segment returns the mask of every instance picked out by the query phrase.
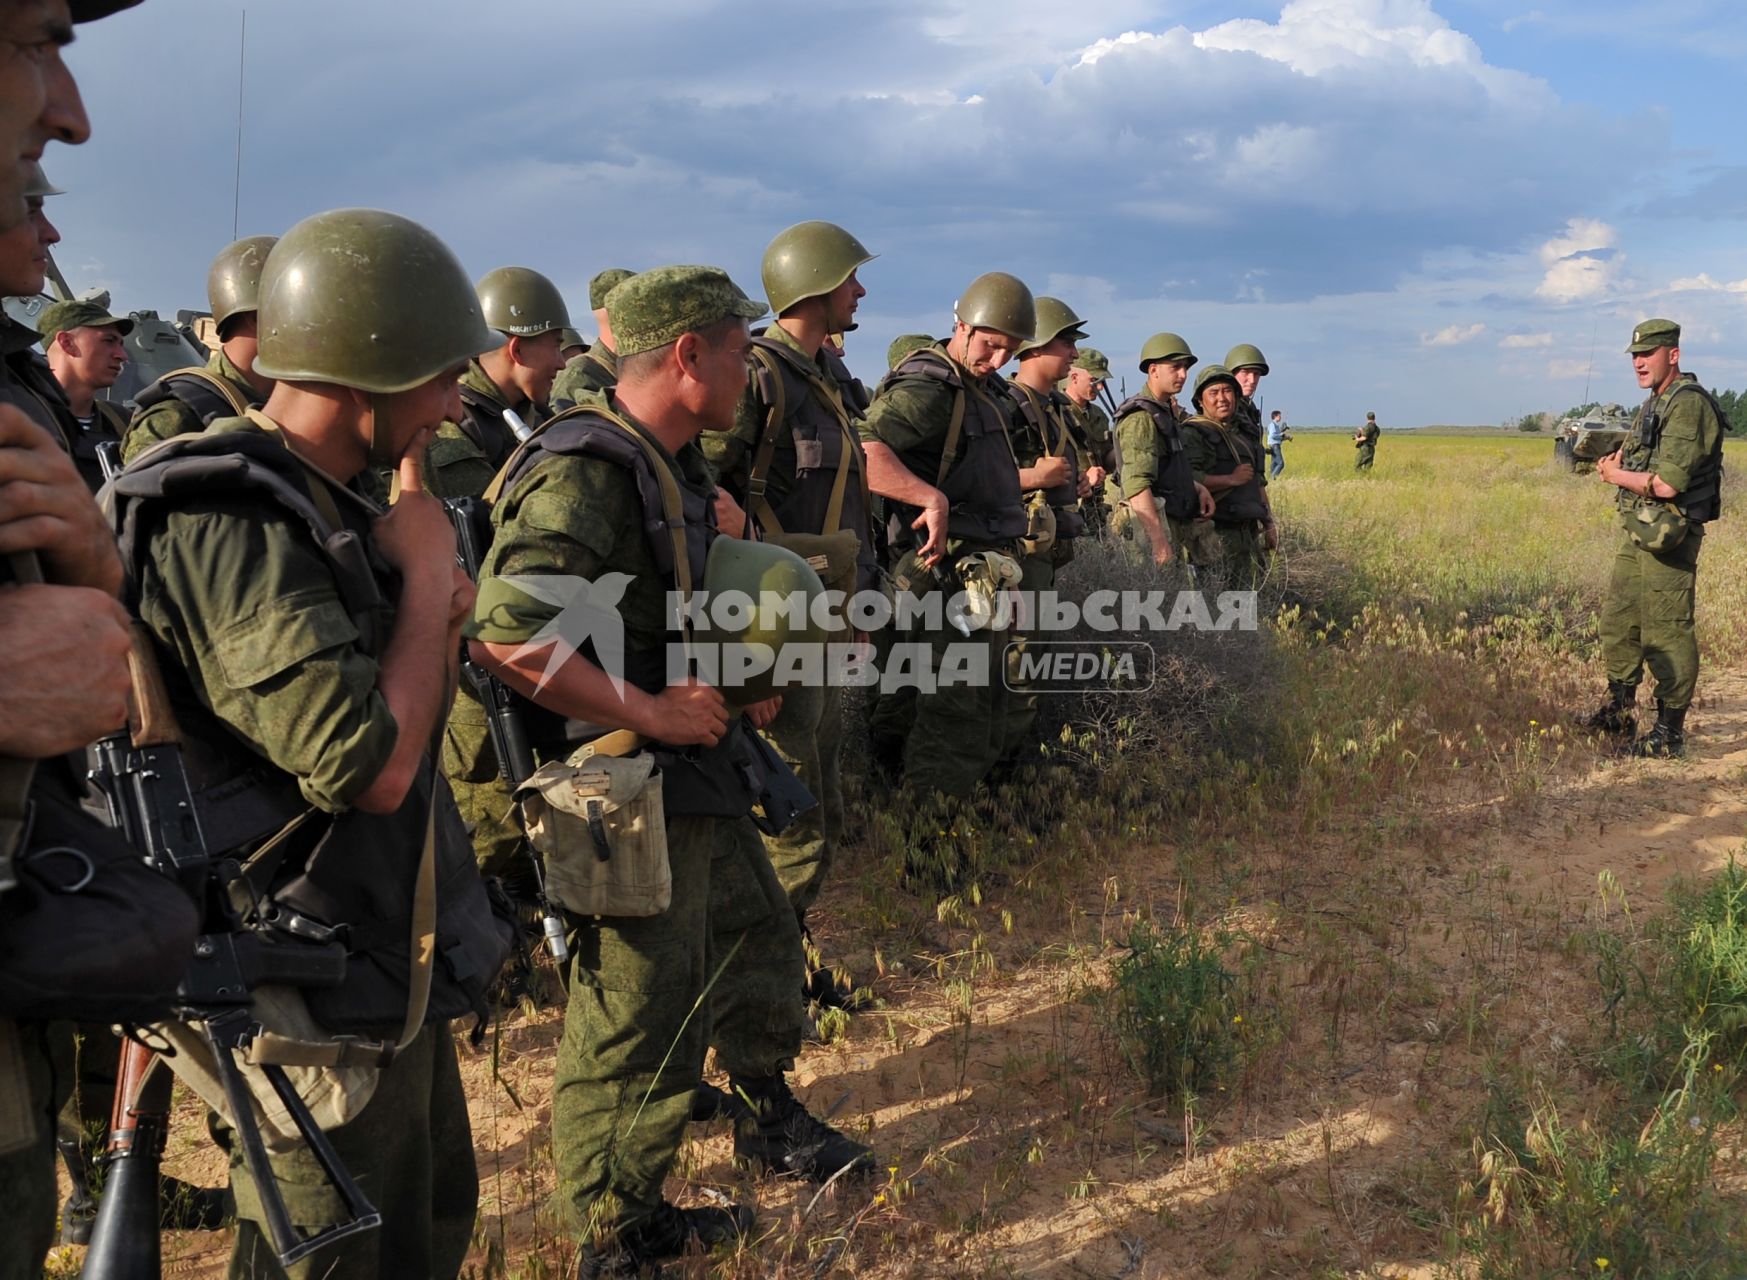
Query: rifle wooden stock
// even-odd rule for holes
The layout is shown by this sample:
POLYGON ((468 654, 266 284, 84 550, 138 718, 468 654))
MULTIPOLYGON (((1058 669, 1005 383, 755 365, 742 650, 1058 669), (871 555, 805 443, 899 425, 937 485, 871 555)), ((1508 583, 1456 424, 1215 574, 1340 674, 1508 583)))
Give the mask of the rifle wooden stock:
POLYGON ((173 1076, 152 1051, 131 1039, 123 1044, 106 1155, 108 1168, 97 1216, 81 1275, 82 1280, 158 1280, 161 1272, 159 1187, 161 1161, 167 1135, 173 1076))
POLYGON ((133 745, 140 748, 165 745, 181 745, 181 731, 170 702, 150 635, 140 621, 131 622, 131 645, 128 660, 132 686, 129 698, 128 722, 133 745))

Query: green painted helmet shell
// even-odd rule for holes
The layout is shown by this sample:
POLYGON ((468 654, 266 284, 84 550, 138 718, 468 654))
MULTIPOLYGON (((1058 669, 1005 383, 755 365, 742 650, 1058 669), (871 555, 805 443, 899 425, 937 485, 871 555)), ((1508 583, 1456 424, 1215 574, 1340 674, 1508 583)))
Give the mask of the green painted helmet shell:
POLYGON ((1193 364, 1197 360, 1188 344, 1180 335, 1168 331, 1157 333, 1149 338, 1141 350, 1139 366, 1143 373, 1154 360, 1174 360, 1186 358, 1193 364))
MULTIPOLYGON (((753 606, 744 626, 728 629, 716 624, 698 638, 723 645, 765 645, 780 658, 782 648, 790 644, 823 644, 829 636, 815 618, 814 603, 825 590, 815 570, 797 553, 770 543, 720 536, 712 542, 706 560, 703 586, 713 602, 728 592, 744 596, 753 606), (778 607, 798 594, 805 597, 805 610, 778 607)), ((730 704, 744 706, 783 692, 775 683, 775 669, 768 669, 723 692, 730 704)), ((717 622, 713 607, 710 620, 717 622)))
POLYGON ((1241 390, 1233 373, 1222 364, 1208 364, 1196 378, 1192 395, 1192 402, 1198 410, 1201 405, 1202 396, 1205 388, 1214 382, 1223 382, 1230 385, 1241 394, 1241 390))
POLYGON ((840 286, 862 265, 876 257, 859 240, 837 224, 821 221, 806 221, 781 231, 766 248, 761 269, 762 285, 771 311, 779 316, 801 301, 829 293, 840 286))
POLYGON ((45 198, 49 196, 65 194, 64 190, 56 187, 49 181, 40 163, 33 162, 22 193, 27 198, 45 198))
POLYGON ((270 252, 279 239, 275 236, 261 235, 237 240, 219 252, 209 269, 207 292, 214 323, 222 334, 226 322, 238 315, 257 310, 262 272, 270 252))
POLYGON ((1084 322, 1069 306, 1060 300, 1049 296, 1040 296, 1035 299, 1035 332, 1033 338, 1019 346, 1020 354, 1039 348, 1062 336, 1067 336, 1077 341, 1085 337, 1084 322))
POLYGON ((511 266, 496 268, 481 279, 476 286, 482 317, 489 327, 506 336, 534 337, 556 329, 568 328, 570 321, 566 305, 558 289, 549 278, 528 268, 511 266))
POLYGON ((1256 368, 1265 377, 1269 372, 1269 366, 1261 350, 1253 344, 1243 343, 1235 346, 1228 351, 1223 362, 1226 368, 1233 371, 1245 368, 1256 368))
POLYGON ((578 330, 570 327, 564 327, 561 331, 559 342, 560 352, 575 347, 581 347, 585 352, 591 345, 578 330))
POLYGON ((269 255, 261 277, 258 311, 259 353, 254 367, 264 377, 290 382, 328 382, 376 394, 404 392, 502 343, 484 323, 473 286, 453 253, 434 233, 407 218, 375 209, 343 209, 310 216, 287 231, 269 255))
POLYGON ((976 278, 965 290, 954 309, 957 321, 973 328, 992 329, 1027 343, 1035 337, 1037 325, 1036 305, 1030 289, 1015 276, 1002 272, 989 272, 976 278))

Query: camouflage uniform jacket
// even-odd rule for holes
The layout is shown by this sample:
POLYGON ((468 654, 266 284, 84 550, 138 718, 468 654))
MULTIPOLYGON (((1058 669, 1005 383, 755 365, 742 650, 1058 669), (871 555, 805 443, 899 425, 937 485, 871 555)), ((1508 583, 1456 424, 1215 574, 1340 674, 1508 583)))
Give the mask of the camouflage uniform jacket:
MULTIPOLYGON (((124 462, 131 462, 148 447, 175 436, 203 430, 211 419, 203 419, 195 408, 172 392, 168 397, 137 412, 124 435, 122 451, 124 462)), ((211 352, 205 368, 207 372, 230 387, 248 405, 259 407, 262 402, 261 396, 220 348, 211 352)), ((174 380, 168 386, 174 388, 174 380)))
POLYGON ((516 445, 515 436, 501 416, 505 409, 515 410, 530 428, 540 421, 539 409, 526 400, 512 397, 496 385, 477 360, 472 360, 460 380, 466 421, 442 423, 426 452, 426 488, 438 497, 480 497, 516 445))
POLYGON ((553 409, 561 410, 581 401, 588 396, 608 395, 616 384, 618 375, 617 354, 598 341, 586 352, 568 362, 555 379, 551 395, 553 409))

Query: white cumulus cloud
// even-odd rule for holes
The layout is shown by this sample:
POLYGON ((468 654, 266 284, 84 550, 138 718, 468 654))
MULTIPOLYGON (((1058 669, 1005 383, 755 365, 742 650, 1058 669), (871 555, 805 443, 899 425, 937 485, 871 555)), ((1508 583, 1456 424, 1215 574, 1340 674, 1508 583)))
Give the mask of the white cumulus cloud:
POLYGON ((1550 347, 1554 341, 1552 333, 1515 334, 1507 335, 1497 344, 1504 349, 1532 349, 1550 347))
POLYGON ((1461 345, 1476 339, 1486 330, 1484 322, 1475 322, 1467 325, 1451 325, 1434 333, 1422 334, 1421 345, 1427 347, 1448 347, 1461 345))

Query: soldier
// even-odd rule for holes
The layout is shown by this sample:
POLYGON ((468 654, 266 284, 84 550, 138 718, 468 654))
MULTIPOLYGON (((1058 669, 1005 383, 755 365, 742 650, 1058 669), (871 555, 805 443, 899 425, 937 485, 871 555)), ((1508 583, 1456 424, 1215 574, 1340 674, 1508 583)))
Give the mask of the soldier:
POLYGON ((624 268, 611 268, 597 273, 589 283, 589 300, 597 325, 598 338, 582 356, 570 362, 554 382, 551 395, 553 407, 561 410, 581 401, 587 395, 603 395, 610 392, 617 378, 617 354, 615 340, 605 300, 613 288, 635 274, 624 268))
POLYGON ((471 361, 459 384, 463 411, 457 420, 443 423, 432 442, 426 460, 430 490, 439 497, 479 497, 518 442, 505 413, 514 413, 527 428, 536 427, 546 413, 555 378, 563 366, 560 350, 562 331, 570 326, 567 308, 556 286, 544 275, 523 267, 502 267, 488 273, 476 285, 479 304, 488 326, 500 336, 503 344, 471 361))
POLYGON ((1166 566, 1182 552, 1198 564, 1202 558, 1195 543, 1193 521, 1212 516, 1213 505, 1209 492, 1193 477, 1181 429, 1183 415, 1174 397, 1180 392, 1196 359, 1183 339, 1172 332, 1154 334, 1143 346, 1139 366, 1146 378, 1145 388, 1116 408, 1116 430, 1121 449, 1123 499, 1135 523, 1146 532, 1154 565, 1166 566))
POLYGON ((1014 276, 992 271, 971 282, 957 304, 951 338, 914 351, 886 378, 861 429, 871 488, 889 501, 898 529, 893 570, 897 589, 919 605, 967 592, 988 602, 979 627, 964 635, 943 617, 920 616, 897 635, 936 671, 953 662, 950 646, 980 646, 986 669, 965 680, 941 681, 925 692, 913 686, 881 696, 869 712, 875 759, 925 789, 936 789, 950 797, 966 798, 996 764, 1005 749, 1008 706, 1001 664, 1009 629, 996 603, 1020 572, 1013 557, 1028 528, 1018 471, 1006 434, 1007 402, 998 370, 1036 331, 1036 309, 1030 290, 1014 276))
MULTIPOLYGON (((561 759, 574 749, 558 721, 570 721, 594 755, 652 754, 661 770, 672 897, 665 909, 637 917, 575 914, 570 994, 554 1080, 553 1119, 560 1213, 587 1240, 582 1275, 617 1274, 741 1237, 751 1227, 749 1209, 675 1208, 661 1192, 691 1114, 714 1015, 736 1025, 718 1029, 717 1054, 748 1108, 736 1122, 735 1151, 743 1160, 821 1180, 868 1162, 868 1151, 807 1114, 782 1077, 801 1041, 799 928, 767 858, 724 835, 750 804, 737 762, 746 750, 744 723, 718 690, 691 676, 670 680, 668 649, 684 637, 667 597, 698 582, 714 591, 715 510, 738 515, 730 500, 718 498, 697 439, 705 429, 727 430, 746 385, 750 320, 764 312, 716 268, 679 265, 648 270, 613 291, 609 303, 620 376, 609 399, 594 400, 529 441, 507 466, 473 625, 473 654, 551 713, 534 744, 538 756, 561 759), (554 647, 563 609, 523 586, 542 577, 573 583, 623 582, 616 608, 624 670, 611 670, 593 632, 579 647, 554 647), (735 970, 748 962, 785 975, 758 1006, 725 1007, 713 992, 708 1017, 694 1013, 716 968, 737 999, 753 994, 735 970)), ((767 722, 777 708, 769 700, 748 708, 748 719, 767 722)))
POLYGON ((1086 491, 1080 503, 1089 536, 1102 536, 1110 524, 1110 508, 1105 496, 1105 484, 1115 478, 1117 460, 1112 423, 1097 398, 1110 375, 1108 360, 1102 352, 1091 348, 1081 348, 1060 388, 1069 402, 1078 460, 1086 491))
MULTIPOLYGON (((724 489, 738 501, 768 540, 821 560, 826 587, 850 595, 879 585, 872 540, 867 481, 840 362, 823 350, 827 334, 854 329, 858 301, 865 293, 857 271, 875 256, 843 228, 816 220, 791 227, 775 236, 763 255, 762 283, 776 322, 752 341, 753 374, 729 431, 706 431, 700 442, 724 489)), ((781 710, 766 733, 820 803, 782 835, 765 839, 765 848, 802 928, 826 878, 842 831, 841 753, 843 741, 842 688, 828 684, 785 688, 781 710)), ((826 1003, 841 1003, 842 991, 821 968, 809 976, 808 991, 826 1003)))
POLYGON ((128 463, 153 444, 178 435, 200 431, 217 418, 240 416, 264 403, 273 383, 254 368, 258 345, 257 307, 261 270, 278 237, 262 235, 237 240, 221 251, 210 266, 207 284, 208 301, 220 342, 203 369, 181 369, 162 376, 138 395, 134 416, 123 442, 123 459, 128 463))
POLYGON ((1719 517, 1726 419, 1713 397, 1692 374, 1680 370, 1680 325, 1668 319, 1649 319, 1635 327, 1628 349, 1639 384, 1650 391, 1622 448, 1597 463, 1599 480, 1615 486, 1622 532, 1599 622, 1609 690, 1608 700, 1585 724, 1595 731, 1629 738, 1635 729, 1634 709, 1638 684, 1647 665, 1655 679, 1656 725, 1631 745, 1633 756, 1676 757, 1684 755, 1684 721, 1695 687, 1700 663, 1694 628, 1696 566, 1708 522, 1719 517))
POLYGON ((937 340, 929 335, 920 333, 902 334, 888 345, 888 371, 895 371, 907 357, 917 351, 934 344, 937 340))
MULTIPOLYGON (((475 354, 496 344, 460 265, 436 236, 409 220, 375 210, 339 210, 304 219, 276 244, 261 274, 259 369, 276 383, 264 408, 166 443, 129 468, 145 494, 117 504, 116 527, 142 531, 124 553, 135 576, 139 615, 158 647, 197 789, 246 787, 266 838, 300 814, 318 816, 261 877, 279 918, 345 931, 349 965, 342 985, 307 994, 310 1015, 326 1033, 394 1044, 413 1013, 411 931, 417 884, 435 875, 435 939, 427 1005, 359 1114, 327 1135, 383 1216, 380 1230, 321 1250, 289 1269, 293 1277, 457 1276, 471 1241, 478 1186, 469 1123, 448 1020, 484 1011, 485 990, 508 948, 508 929, 494 917, 430 745, 456 678, 459 631, 473 600, 441 503, 424 492, 418 464, 424 444, 454 406, 457 377, 475 354), (399 467, 401 494, 385 514, 356 485, 370 464, 399 467), (215 473, 210 460, 218 455, 247 465, 215 473)), ((231 1177, 239 1211, 232 1275, 279 1275, 256 1188, 236 1154, 231 1177)), ((271 1157, 294 1225, 332 1223, 337 1207, 307 1150, 271 1157)), ((246 839, 233 853, 247 861, 260 841, 246 839)))
MULTIPOLYGON (((1072 559, 1074 541, 1086 531, 1079 500, 1088 487, 1079 471, 1077 445, 1071 425, 1073 404, 1056 387, 1067 375, 1078 352, 1076 343, 1085 336, 1082 319, 1058 298, 1042 296, 1035 299, 1036 329, 1034 337, 1018 348, 1018 372, 1006 385, 1009 401, 1008 434, 1026 503, 1029 528, 1022 544, 1020 589, 1035 598, 1053 588, 1058 570, 1072 559)), ((1017 641, 1008 649, 1007 678, 1009 689, 1004 756, 1009 763, 1017 759, 1036 719, 1037 702, 1022 676, 1027 629, 1016 627, 1017 641)))
POLYGON ((1354 434, 1355 451, 1355 471, 1369 471, 1374 463, 1377 442, 1381 432, 1374 412, 1367 412, 1366 421, 1354 434))
MULTIPOLYGON (((13 399, 25 406, 25 410, 69 455, 73 455, 72 417, 64 395, 38 345, 41 336, 31 327, 0 313, 0 365, 4 366, 13 399)), ((45 197, 60 192, 48 182, 40 166, 35 166, 26 188, 27 219, 0 233, 0 296, 31 297, 40 294, 45 284, 51 247, 60 241, 59 234, 44 212, 45 197)))
POLYGON ((577 329, 567 327, 561 330, 559 344, 561 357, 567 367, 573 362, 579 359, 589 351, 590 345, 577 329))
POLYGON ((1218 570, 1231 585, 1248 589, 1259 584, 1267 569, 1267 555, 1278 547, 1278 532, 1267 494, 1260 447, 1242 422, 1239 406, 1241 392, 1236 377, 1221 365, 1208 365, 1198 377, 1192 399, 1198 412, 1183 423, 1183 437, 1196 482, 1212 494, 1213 504, 1209 566, 1218 570))
POLYGON ((119 443, 127 428, 127 415, 113 403, 96 399, 96 392, 113 386, 128 361, 124 339, 134 326, 133 319, 111 315, 106 307, 92 300, 71 300, 50 304, 38 318, 38 327, 47 355, 47 363, 67 402, 61 423, 76 464, 88 486, 94 493, 104 482, 96 447, 103 442, 119 443))
POLYGON ((1252 344, 1242 343, 1233 347, 1227 352, 1223 365, 1236 378, 1240 393, 1238 411, 1239 419, 1260 444, 1264 441, 1263 426, 1260 410, 1253 397, 1261 379, 1269 373, 1269 367, 1260 349, 1252 344))
MULTIPOLYGON (((124 724, 128 689, 128 618, 115 597, 121 583, 120 564, 104 522, 70 458, 57 444, 37 393, 21 382, 16 359, 0 359, 0 547, 7 553, 0 574, 9 584, 0 597, 0 642, 14 664, 0 687, 0 863, 17 855, 31 811, 60 810, 76 828, 81 787, 65 757, 124 724)), ((127 4, 41 0, 0 10, 0 274, 0 293, 31 295, 40 290, 47 256, 40 194, 26 198, 27 188, 45 188, 36 161, 48 140, 82 144, 91 132, 76 85, 60 54, 73 35, 69 23, 95 20, 127 4)), ((7 1230, 0 1233, 0 1278, 36 1280, 54 1235, 56 1203, 54 1148, 56 1121, 71 1084, 71 1040, 63 1026, 0 1016, 0 1202, 6 1205, 7 1230)), ((13 356, 30 348, 29 329, 9 325, 0 336, 0 349, 13 356)))

